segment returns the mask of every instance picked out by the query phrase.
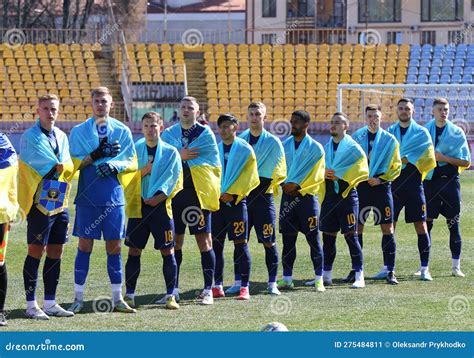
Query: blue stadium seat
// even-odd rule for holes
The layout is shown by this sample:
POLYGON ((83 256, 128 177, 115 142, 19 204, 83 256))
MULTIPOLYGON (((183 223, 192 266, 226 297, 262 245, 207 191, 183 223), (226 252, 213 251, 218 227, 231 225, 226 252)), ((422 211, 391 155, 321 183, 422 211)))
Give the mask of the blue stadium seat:
POLYGON ((443 66, 448 66, 453 67, 454 65, 454 61, 451 59, 446 59, 446 57, 443 61, 443 66))
POLYGON ((451 83, 461 83, 462 81, 462 75, 460 74, 453 74, 451 78, 451 83))
POLYGON ((470 93, 467 89, 462 89, 464 90, 460 90, 457 94, 457 96, 465 98, 471 98, 471 94, 470 93))
POLYGON ((425 105, 425 100, 422 98, 415 98, 415 107, 424 107, 425 105))
POLYGON ((442 60, 440 59, 434 59, 431 64, 431 66, 440 67, 442 66, 442 60))
POLYGON ((426 67, 420 66, 418 73, 419 74, 429 75, 430 74, 430 70, 429 67, 426 67))
POLYGON ((418 78, 417 83, 424 84, 428 83, 428 76, 426 75, 419 75, 418 78))
POLYGON ((441 73, 444 74, 450 74, 452 73, 452 69, 451 66, 443 66, 441 69, 441 73))
POLYGON ((456 48, 456 51, 459 52, 466 52, 467 50, 467 46, 468 45, 464 44, 460 43, 462 44, 458 44, 456 48))
POLYGON ((456 52, 455 59, 465 59, 466 57, 466 52, 456 52))
POLYGON ((444 53, 445 47, 444 45, 443 45, 437 44, 439 45, 435 45, 434 48, 434 52, 436 52, 443 51, 444 53))
POLYGON ((436 98, 438 95, 438 91, 434 90, 435 89, 431 89, 427 91, 427 96, 430 98, 436 98))
POLYGON ((431 60, 427 59, 422 59, 420 62, 420 67, 431 67, 431 60))
POLYGON ((440 75, 441 73, 441 69, 442 68, 434 66, 436 67, 431 67, 430 70, 430 75, 440 75))
POLYGON ((409 66, 414 66, 419 67, 420 63, 421 62, 417 59, 410 59, 409 64, 409 66))
POLYGON ((465 73, 462 78, 462 83, 468 84, 472 84, 473 80, 473 78, 472 74, 467 74, 465 73))
POLYGON ((432 113, 431 113, 428 111, 424 111, 423 118, 423 120, 427 122, 431 120, 433 117, 432 118, 432 113))
POLYGON ((409 84, 416 84, 417 82, 417 76, 415 75, 407 75, 406 83, 407 82, 409 84))
POLYGON ((465 60, 463 59, 457 58, 456 60, 455 58, 454 65, 455 66, 464 66, 465 62, 465 60))
POLYGON ((427 93, 428 92, 423 89, 418 89, 414 91, 416 92, 415 93, 414 97, 417 97, 422 98, 426 96, 427 93))
POLYGON ((463 68, 464 67, 459 66, 455 66, 452 71, 453 76, 454 74, 458 74, 462 75, 464 71, 463 68))
POLYGON ((467 58, 465 65, 465 66, 469 66, 474 67, 474 57, 472 58, 467 58))
POLYGON ((432 57, 432 53, 430 52, 422 52, 421 54, 421 58, 424 59, 431 59, 432 57))
POLYGON ((404 93, 403 97, 410 98, 414 97, 415 95, 415 91, 411 89, 407 89, 404 93))
POLYGON ((470 104, 469 103, 467 98, 458 98, 457 100, 457 104, 460 106, 466 107, 470 104))
POLYGON ((447 96, 447 91, 444 89, 442 89, 436 92, 439 94, 436 96, 441 97, 447 97, 448 95, 447 96))
POLYGON ((429 76, 429 83, 434 84, 435 84, 439 83, 440 79, 440 76, 438 74, 434 74, 429 76))
POLYGON ((413 44, 415 45, 411 45, 410 51, 414 52, 416 51, 420 52, 421 50, 421 46, 418 44, 413 44))
POLYGON ((433 50, 433 46, 430 44, 424 44, 421 49, 422 49, 423 52, 432 52, 433 50))
POLYGON ((407 74, 410 75, 417 75, 418 73, 418 67, 411 66, 409 67, 408 68, 407 74))
POLYGON ((451 83, 451 75, 449 74, 442 74, 440 79, 440 83, 443 84, 447 84, 451 83))
POLYGON ((450 89, 452 90, 448 90, 448 92, 447 97, 452 98, 456 98, 458 97, 460 92, 459 92, 455 89, 450 89))

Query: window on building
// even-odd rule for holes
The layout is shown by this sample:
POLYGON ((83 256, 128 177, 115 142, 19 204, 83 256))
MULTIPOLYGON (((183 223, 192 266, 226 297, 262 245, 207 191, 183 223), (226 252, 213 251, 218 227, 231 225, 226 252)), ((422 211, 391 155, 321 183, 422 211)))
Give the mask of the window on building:
POLYGON ((453 31, 448 31, 448 42, 456 44, 465 43, 465 32, 463 31, 455 30, 453 31))
POLYGON ((436 32, 434 31, 422 31, 421 33, 421 37, 420 41, 421 45, 428 44, 435 45, 436 43, 436 32))
POLYGON ((363 23, 370 22, 368 23, 387 22, 401 22, 401 0, 358 0, 358 22, 363 23))
POLYGON ((387 44, 394 44, 401 45, 402 43, 402 32, 387 32, 387 44))
POLYGON ((276 17, 276 9, 277 1, 275 0, 263 0, 262 3, 262 17, 276 17))
POLYGON ((421 21, 431 22, 444 21, 463 21, 463 0, 421 0, 421 21))
POLYGON ((276 43, 277 35, 275 34, 262 34, 262 43, 265 44, 274 44, 276 43))

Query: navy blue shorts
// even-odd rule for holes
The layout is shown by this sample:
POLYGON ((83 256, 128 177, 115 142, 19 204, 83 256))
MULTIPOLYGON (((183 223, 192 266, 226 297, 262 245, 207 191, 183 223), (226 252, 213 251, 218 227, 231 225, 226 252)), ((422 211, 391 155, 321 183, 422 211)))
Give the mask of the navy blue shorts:
POLYGON ((342 234, 357 230, 359 207, 357 192, 356 190, 352 189, 346 198, 343 198, 339 195, 332 195, 326 196, 322 204, 321 208, 320 231, 328 233, 336 233, 340 230, 342 234))
POLYGON ((69 212, 67 208, 63 212, 50 216, 45 215, 38 210, 34 203, 31 209, 27 216, 27 243, 30 244, 46 245, 51 244, 65 244, 68 240, 69 216, 69 212))
POLYGON ((276 212, 274 202, 274 197, 272 193, 268 193, 266 194, 259 194, 254 196, 252 195, 247 198, 248 218, 248 237, 250 237, 250 232, 253 226, 254 227, 259 243, 274 243, 276 240, 276 232, 275 228, 276 224, 276 212))
POLYGON ((434 219, 438 218, 439 214, 443 215, 445 218, 450 219, 458 218, 461 211, 461 201, 460 180, 458 175, 447 178, 441 177, 430 180, 425 180, 423 184, 426 198, 427 208, 427 217, 434 219))
POLYGON ((283 234, 297 234, 299 231, 305 235, 318 232, 319 218, 318 200, 317 195, 291 196, 283 193, 281 201, 279 219, 280 224, 279 231, 283 234))
POLYGON ((191 235, 194 235, 202 233, 211 233, 211 216, 209 210, 201 210, 200 203, 194 188, 185 188, 181 191, 172 199, 172 208, 175 231, 176 235, 183 235, 187 226, 189 226, 189 231, 191 235))
POLYGON ((359 204, 358 224, 364 225, 370 222, 369 214, 373 211, 373 224, 376 225, 393 223, 393 199, 391 189, 391 184, 388 182, 384 184, 372 187, 365 181, 358 185, 357 189, 359 204))
POLYGON ((154 207, 146 205, 142 202, 142 218, 130 218, 128 222, 125 243, 126 246, 139 249, 144 249, 148 241, 150 234, 152 234, 154 239, 154 248, 157 250, 173 248, 175 246, 174 233, 174 226, 173 219, 168 216, 166 208, 166 202, 162 202, 158 206, 154 207))
POLYGON ((85 206, 77 205, 73 233, 74 236, 78 236, 80 238, 100 240, 103 234, 104 240, 116 240, 125 238, 125 210, 123 205, 113 206, 85 206))
POLYGON ((213 240, 223 241, 228 236, 229 240, 233 241, 234 240, 247 239, 248 227, 248 217, 246 201, 245 198, 236 205, 233 202, 225 204, 221 202, 219 210, 211 214, 212 218, 212 234, 213 240))
POLYGON ((400 175, 392 184, 392 192, 394 204, 394 221, 397 222, 402 209, 405 208, 405 222, 410 223, 426 221, 426 203, 424 191, 420 176, 419 180, 413 180, 400 175))

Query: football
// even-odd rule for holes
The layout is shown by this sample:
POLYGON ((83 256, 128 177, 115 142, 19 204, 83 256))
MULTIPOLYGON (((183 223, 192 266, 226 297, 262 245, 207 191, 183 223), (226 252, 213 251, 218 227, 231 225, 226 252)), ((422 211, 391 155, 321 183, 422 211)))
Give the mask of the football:
POLYGON ((283 324, 279 322, 271 322, 263 326, 261 331, 266 332, 288 332, 288 328, 283 324))

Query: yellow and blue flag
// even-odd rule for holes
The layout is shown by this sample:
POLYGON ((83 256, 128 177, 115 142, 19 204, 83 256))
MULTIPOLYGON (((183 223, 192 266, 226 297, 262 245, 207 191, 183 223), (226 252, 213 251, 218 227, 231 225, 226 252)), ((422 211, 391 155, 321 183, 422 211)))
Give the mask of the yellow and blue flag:
POLYGON ((379 128, 375 136, 374 142, 372 145, 372 149, 369 157, 368 149, 369 145, 368 140, 368 127, 364 126, 351 135, 353 139, 361 146, 369 160, 369 178, 380 178, 386 181, 394 181, 400 174, 402 165, 400 155, 398 142, 395 137, 382 128, 379 128))
POLYGON ((4 133, 0 133, 0 224, 11 222, 14 219, 17 213, 19 206, 17 198, 17 183, 18 161, 17 155, 11 143, 8 138, 4 133))
MULTIPOLYGON (((388 132, 395 136, 395 137, 400 144, 400 158, 405 158, 413 165, 417 168, 421 175, 423 180, 430 171, 436 167, 436 162, 434 148, 430 135, 426 128, 420 126, 412 118, 402 141, 400 129, 400 125, 399 121, 388 128, 388 132)), ((406 164, 402 164, 402 169, 405 168, 406 164)))
MULTIPOLYGON (((360 145, 348 135, 346 134, 343 139, 339 142, 336 152, 334 154, 333 141, 332 137, 325 146, 326 156, 326 168, 334 170, 334 176, 348 183, 347 189, 342 193, 342 197, 346 198, 351 189, 355 188, 359 183, 368 180, 369 176, 369 169, 366 155, 360 145)), ((334 188, 338 194, 339 186, 337 180, 334 183, 334 188)))
MULTIPOLYGON (((60 181, 69 182, 73 179, 74 168, 69 149, 69 143, 66 134, 57 127, 52 127, 59 147, 58 156, 56 156, 47 137, 41 130, 39 120, 22 135, 20 143, 19 180, 18 197, 20 207, 27 215, 33 204, 34 196, 43 177, 47 174, 58 164, 63 164, 63 170, 58 179, 60 181)), ((67 208, 70 186, 68 185, 63 203, 63 208, 67 208)))
POLYGON ((153 197, 159 190, 167 196, 166 205, 168 216, 172 219, 172 211, 171 202, 173 198, 183 187, 183 172, 181 160, 178 152, 175 148, 161 140, 158 141, 155 157, 154 158, 150 175, 142 177, 141 173, 141 169, 145 167, 148 163, 148 152, 145 137, 135 143, 138 159, 138 171, 136 175, 136 180, 139 180, 141 184, 141 194, 142 198, 147 199, 153 197))
MULTIPOLYGON (((260 184, 256 157, 252 148, 246 141, 238 137, 237 136, 232 144, 228 157, 225 169, 221 179, 221 194, 226 193, 234 195, 237 195, 236 205, 260 184)), ((224 149, 222 141, 218 146, 220 159, 221 163, 224 164, 224 149)))
MULTIPOLYGON (((187 160, 188 165, 189 165, 193 183, 202 209, 213 211, 219 210, 220 185, 221 181, 221 168, 216 139, 211 129, 196 122, 197 126, 203 127, 202 133, 186 147, 190 149, 198 149, 199 153, 198 158, 187 160)), ((164 130, 161 139, 174 147, 179 151, 183 148, 181 137, 182 137, 181 124, 178 123, 164 130)))
MULTIPOLYGON (((435 150, 447 156, 462 160, 468 161, 469 165, 465 167, 458 167, 459 173, 470 167, 471 157, 468 143, 464 131, 447 119, 445 128, 438 141, 435 150)), ((436 125, 435 118, 425 125, 431 136, 433 143, 435 142, 436 134, 436 125)), ((426 176, 425 180, 431 180, 433 175, 434 170, 431 170, 426 176)), ((449 163, 444 162, 438 162, 438 166, 444 166, 449 163)))
POLYGON ((320 194, 320 192, 323 188, 325 168, 325 155, 322 145, 307 135, 306 135, 299 145, 298 149, 295 148, 295 141, 293 135, 286 139, 283 143, 288 171, 287 176, 283 183, 295 183, 300 187, 299 192, 303 196, 307 194, 312 195, 320 194))
MULTIPOLYGON (((139 183, 134 179, 138 166, 137 158, 134 143, 130 129, 125 124, 109 116, 106 122, 109 143, 116 141, 121 145, 121 151, 117 156, 101 158, 95 161, 92 165, 97 166, 103 163, 109 163, 117 169, 118 173, 117 177, 124 190, 126 206, 125 210, 128 218, 139 218, 141 215, 141 200, 140 196, 141 190, 139 183)), ((97 131, 97 127, 94 117, 89 119, 73 128, 70 135, 70 151, 74 165, 76 171, 84 159, 99 146, 99 136, 97 131)))
MULTIPOLYGON (((287 173, 285 154, 283 146, 280 140, 275 136, 264 129, 263 130, 257 142, 253 147, 257 159, 258 171, 260 177, 272 179, 272 181, 266 193, 270 193, 275 192, 281 183, 285 180, 287 173)), ((241 133, 239 137, 248 142, 250 141, 250 128, 241 133)))

